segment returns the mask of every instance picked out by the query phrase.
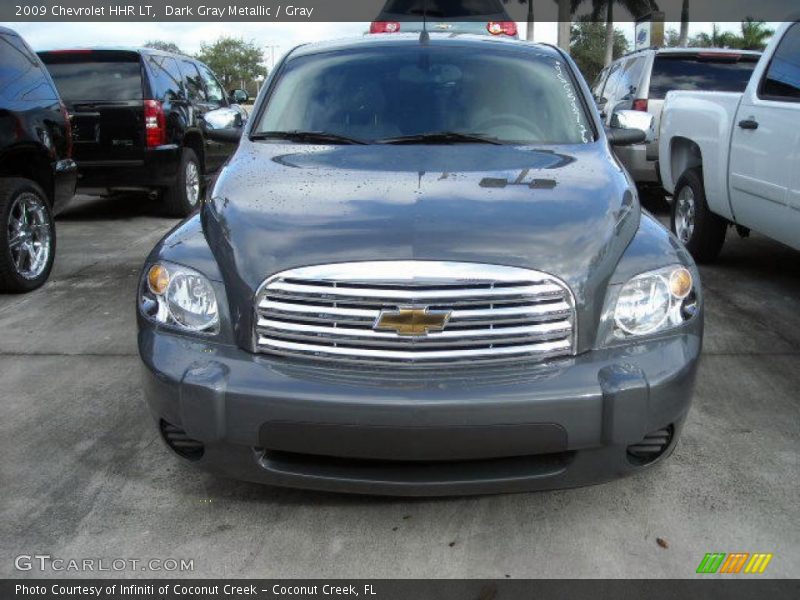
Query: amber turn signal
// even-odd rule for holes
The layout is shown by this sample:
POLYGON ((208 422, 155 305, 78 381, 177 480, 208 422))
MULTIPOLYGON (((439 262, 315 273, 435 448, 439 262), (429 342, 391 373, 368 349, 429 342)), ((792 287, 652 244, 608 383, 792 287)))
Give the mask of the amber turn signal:
POLYGON ((149 289, 153 294, 162 295, 166 292, 169 282, 169 274, 166 268, 159 264, 155 264, 149 269, 147 279, 149 289))
POLYGON ((682 299, 688 296, 692 289, 693 283, 691 274, 686 268, 678 268, 671 273, 669 284, 671 294, 677 298, 682 299))

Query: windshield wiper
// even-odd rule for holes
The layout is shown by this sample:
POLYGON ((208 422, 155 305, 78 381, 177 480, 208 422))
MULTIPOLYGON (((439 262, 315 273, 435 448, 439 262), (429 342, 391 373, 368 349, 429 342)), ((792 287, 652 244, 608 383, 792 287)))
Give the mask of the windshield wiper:
POLYGON ((349 144, 367 144, 365 141, 337 134, 318 131, 310 131, 293 130, 289 131, 266 131, 254 133, 251 137, 252 140, 281 139, 292 141, 314 143, 349 144))
POLYGON ((480 143, 497 145, 501 145, 504 143, 496 138, 477 133, 467 133, 443 131, 441 132, 435 132, 387 138, 378 141, 378 143, 387 144, 442 144, 465 143, 480 143))

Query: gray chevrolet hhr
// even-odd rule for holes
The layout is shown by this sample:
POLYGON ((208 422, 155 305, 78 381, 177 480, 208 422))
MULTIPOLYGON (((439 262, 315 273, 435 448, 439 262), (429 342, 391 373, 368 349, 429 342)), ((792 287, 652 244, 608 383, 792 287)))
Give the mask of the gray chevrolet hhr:
POLYGON ((652 135, 650 116, 621 110, 605 131, 587 88, 570 59, 556 48, 478 36, 398 35, 298 46, 275 68, 244 127, 227 108, 205 115, 211 139, 242 139, 198 213, 169 232, 147 258, 137 296, 140 352, 144 365, 146 398, 164 441, 181 458, 222 475, 276 485, 373 494, 435 495, 537 490, 595 483, 643 470, 673 451, 689 409, 703 330, 702 298, 695 264, 677 240, 640 206, 632 180, 612 154, 611 144, 642 143, 652 135))

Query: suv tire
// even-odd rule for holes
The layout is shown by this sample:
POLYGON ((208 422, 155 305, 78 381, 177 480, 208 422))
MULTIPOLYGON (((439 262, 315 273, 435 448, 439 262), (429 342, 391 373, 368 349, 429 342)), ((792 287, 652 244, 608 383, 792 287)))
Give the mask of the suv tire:
POLYGON ((31 291, 43 285, 50 275, 54 261, 56 245, 56 233, 51 209, 45 194, 39 185, 30 179, 14 178, 0 178, 0 291, 17 293, 31 291))
POLYGON ((181 157, 175 183, 164 191, 162 198, 164 210, 168 216, 179 217, 185 217, 189 215, 199 207, 203 191, 202 170, 196 154, 192 149, 186 147, 182 149, 181 157))
POLYGON ((724 243, 728 221, 710 211, 706 200, 702 172, 700 168, 692 168, 683 173, 676 186, 671 209, 671 229, 698 262, 710 262, 717 258, 724 243))

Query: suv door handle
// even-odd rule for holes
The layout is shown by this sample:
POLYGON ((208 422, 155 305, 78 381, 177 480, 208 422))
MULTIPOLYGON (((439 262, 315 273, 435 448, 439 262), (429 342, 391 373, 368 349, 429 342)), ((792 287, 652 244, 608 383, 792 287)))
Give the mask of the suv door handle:
POLYGON ((752 119, 748 119, 739 121, 738 126, 743 129, 748 130, 756 130, 759 126, 758 122, 752 119))

